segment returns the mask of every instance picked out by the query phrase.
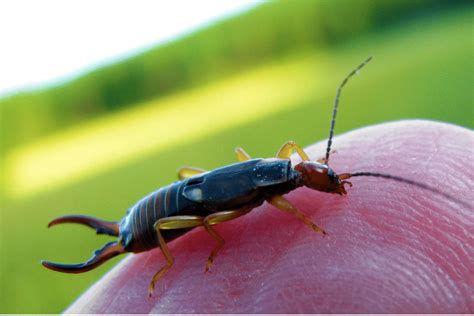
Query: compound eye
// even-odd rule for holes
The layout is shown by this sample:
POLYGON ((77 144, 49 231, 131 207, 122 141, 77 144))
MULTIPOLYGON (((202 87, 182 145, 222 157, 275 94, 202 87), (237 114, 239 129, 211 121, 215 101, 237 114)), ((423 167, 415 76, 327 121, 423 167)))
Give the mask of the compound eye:
POLYGON ((330 180, 331 183, 335 183, 337 179, 338 179, 336 174, 332 169, 328 169, 328 176, 330 180))

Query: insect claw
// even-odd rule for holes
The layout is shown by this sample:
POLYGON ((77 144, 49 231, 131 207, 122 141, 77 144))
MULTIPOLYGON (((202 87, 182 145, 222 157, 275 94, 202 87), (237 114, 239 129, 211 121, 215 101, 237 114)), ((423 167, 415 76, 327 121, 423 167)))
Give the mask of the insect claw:
POLYGON ((110 242, 105 245, 100 249, 96 250, 91 258, 87 261, 83 263, 77 264, 63 264, 46 261, 41 261, 41 264, 48 269, 60 272, 67 273, 81 273, 89 271, 96 268, 110 259, 116 256, 125 252, 125 250, 121 244, 116 242, 110 242))
POLYGON ((154 293, 154 285, 155 285, 153 281, 149 284, 148 291, 148 297, 151 298, 153 297, 154 293))
POLYGON ((112 236, 119 236, 119 222, 114 222, 106 221, 96 218, 88 216, 82 215, 68 215, 60 217, 53 220, 48 224, 48 228, 59 224, 66 223, 75 223, 84 225, 95 229, 98 234, 104 234, 112 236))
POLYGON ((210 269, 213 263, 213 258, 209 257, 207 261, 205 269, 205 273, 208 273, 212 271, 210 269))

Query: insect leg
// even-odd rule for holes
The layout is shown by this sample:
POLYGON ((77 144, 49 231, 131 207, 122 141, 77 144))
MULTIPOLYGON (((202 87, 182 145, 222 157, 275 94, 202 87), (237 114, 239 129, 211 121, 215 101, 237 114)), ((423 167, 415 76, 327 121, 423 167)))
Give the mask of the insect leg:
POLYGON ((281 196, 275 196, 267 200, 270 204, 283 211, 290 213, 294 215, 299 219, 303 221, 306 225, 310 226, 315 232, 325 235, 327 234, 323 229, 314 223, 303 213, 291 204, 288 200, 281 196))
POLYGON ((218 252, 224 245, 225 241, 212 226, 218 224, 231 220, 246 214, 252 210, 248 208, 243 209, 231 210, 219 212, 212 214, 208 216, 204 219, 204 226, 206 230, 217 242, 217 244, 213 250, 208 258, 206 266, 205 271, 208 272, 218 252))
POLYGON ((251 159, 250 155, 247 153, 246 153, 244 149, 240 147, 237 147, 235 150, 235 152, 237 156, 238 161, 243 162, 251 159))
MULTIPOLYGON (((326 158, 322 157, 324 158, 321 158, 317 160, 315 160, 319 163, 323 164, 327 164, 327 162, 326 158)), ((332 149, 330 152, 331 155, 336 153, 337 152, 336 149, 332 149)))
POLYGON ((199 174, 206 172, 206 170, 200 168, 190 167, 183 167, 178 170, 178 176, 179 180, 181 180, 186 179, 199 174))
POLYGON ((310 160, 308 156, 304 151, 302 147, 299 146, 299 145, 292 141, 289 141, 283 145, 278 152, 276 156, 278 158, 289 159, 294 150, 295 151, 296 151, 301 158, 305 161, 309 161, 310 160))
POLYGON ((155 285, 158 280, 171 268, 174 263, 174 259, 169 250, 160 230, 169 229, 190 228, 199 226, 203 225, 203 217, 197 216, 173 216, 171 217, 163 218, 157 221, 154 226, 156 231, 159 243, 160 248, 165 257, 167 264, 158 271, 153 277, 151 281, 149 286, 148 291, 150 298, 153 294, 155 285))

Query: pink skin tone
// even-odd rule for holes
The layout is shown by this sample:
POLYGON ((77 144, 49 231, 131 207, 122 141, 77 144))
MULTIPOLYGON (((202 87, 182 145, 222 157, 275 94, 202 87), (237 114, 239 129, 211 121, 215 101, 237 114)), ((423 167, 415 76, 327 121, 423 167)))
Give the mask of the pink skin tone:
MULTIPOLYGON (((245 216, 216 227, 227 242, 208 273, 204 273, 206 260, 215 243, 203 228, 198 228, 169 244, 176 265, 157 283, 154 297, 148 298, 147 287, 154 273, 166 263, 159 249, 128 256, 69 307, 67 313, 341 313, 351 312, 380 313, 458 313, 474 311, 474 217, 473 213, 474 171, 474 132, 453 125, 424 121, 400 121, 356 130, 335 138, 333 145, 337 152, 331 156, 329 164, 337 173, 367 171, 387 173, 426 183, 465 202, 461 205, 419 188, 379 178, 362 177, 349 179, 354 183, 345 197, 301 188, 290 193, 285 197, 329 233, 324 238, 294 217, 271 206, 266 203, 245 216)), ((324 157, 326 142, 321 142, 306 149, 312 160, 324 157)), ((295 163, 300 157, 293 156, 295 163)))

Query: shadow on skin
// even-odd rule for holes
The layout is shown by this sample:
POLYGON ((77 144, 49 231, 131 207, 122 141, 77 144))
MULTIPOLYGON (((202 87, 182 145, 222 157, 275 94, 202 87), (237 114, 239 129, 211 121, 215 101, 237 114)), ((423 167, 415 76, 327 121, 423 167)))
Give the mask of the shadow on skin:
MULTIPOLYGON (((465 206, 419 188, 384 179, 363 177, 351 179, 354 185, 344 197, 301 188, 285 196, 330 234, 324 239, 293 217, 265 204, 247 215, 216 227, 227 242, 208 273, 204 273, 205 261, 215 243, 201 227, 170 243, 170 250, 175 258, 175 265, 157 285, 154 297, 148 299, 147 288, 151 277, 165 262, 160 250, 128 256, 69 307, 67 313, 314 313, 320 312, 409 313, 460 313, 474 311, 474 280, 472 275, 474 254, 472 227, 473 222, 474 136, 472 131, 452 125, 427 121, 400 121, 355 130, 335 138, 334 147, 338 153, 331 155, 330 166, 338 173, 364 171, 383 172, 423 182, 464 201, 465 206)), ((326 141, 306 148, 312 160, 324 157, 326 141)), ((255 158, 259 153, 249 152, 255 158)))

